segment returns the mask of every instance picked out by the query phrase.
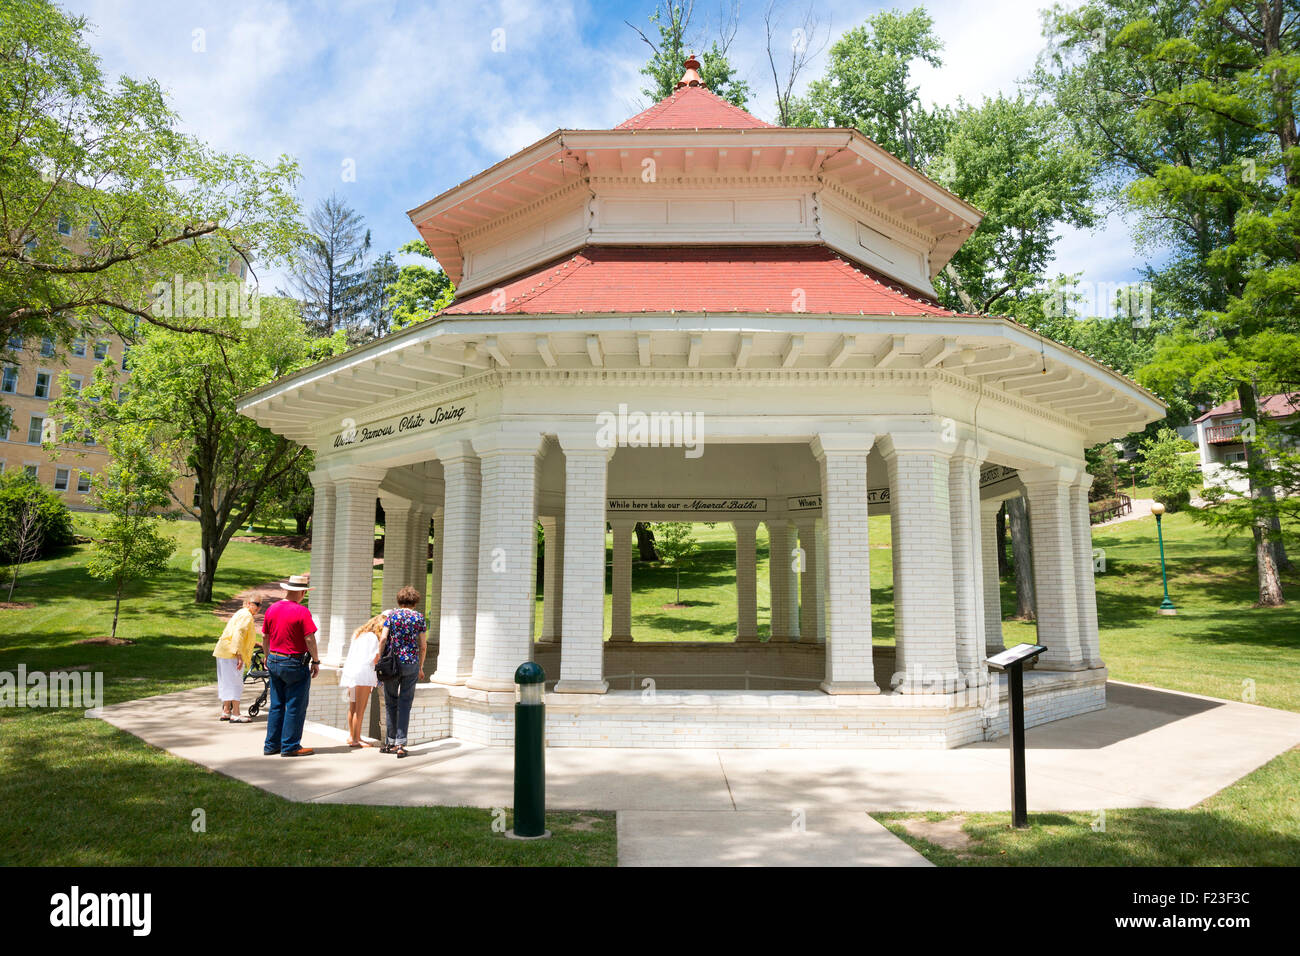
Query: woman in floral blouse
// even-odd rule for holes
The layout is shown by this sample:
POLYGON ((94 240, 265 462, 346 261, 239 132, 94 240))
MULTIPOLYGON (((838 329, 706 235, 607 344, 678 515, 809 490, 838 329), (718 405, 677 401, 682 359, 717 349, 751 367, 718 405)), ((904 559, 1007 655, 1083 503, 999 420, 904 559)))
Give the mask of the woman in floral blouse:
POLYGON ((425 679, 424 664, 427 646, 427 623, 423 614, 415 608, 421 602, 421 594, 412 586, 405 586, 397 593, 398 608, 387 613, 380 639, 379 654, 382 658, 388 642, 392 641, 401 666, 399 675, 383 682, 386 707, 386 739, 380 753, 395 753, 399 758, 407 756, 405 746, 416 681, 425 679))

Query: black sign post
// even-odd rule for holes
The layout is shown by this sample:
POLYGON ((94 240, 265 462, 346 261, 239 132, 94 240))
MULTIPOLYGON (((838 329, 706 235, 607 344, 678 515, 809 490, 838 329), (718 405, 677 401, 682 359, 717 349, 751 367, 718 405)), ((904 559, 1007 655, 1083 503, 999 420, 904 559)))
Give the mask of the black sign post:
POLYGON ((1047 649, 1044 645, 1020 644, 986 659, 986 663, 991 669, 1007 673, 1009 710, 1009 725, 1011 736, 1010 755, 1013 828, 1028 828, 1025 753, 1024 699, 1023 690, 1023 667, 1026 661, 1032 660, 1047 649))

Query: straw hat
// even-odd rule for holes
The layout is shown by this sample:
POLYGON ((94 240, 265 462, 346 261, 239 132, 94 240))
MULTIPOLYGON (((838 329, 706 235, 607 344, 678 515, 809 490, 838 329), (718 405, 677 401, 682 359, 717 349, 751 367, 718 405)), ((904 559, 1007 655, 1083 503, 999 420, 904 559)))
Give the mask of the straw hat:
POLYGON ((280 582, 280 588, 287 591, 307 591, 312 589, 308 585, 309 575, 292 575, 287 582, 280 582))

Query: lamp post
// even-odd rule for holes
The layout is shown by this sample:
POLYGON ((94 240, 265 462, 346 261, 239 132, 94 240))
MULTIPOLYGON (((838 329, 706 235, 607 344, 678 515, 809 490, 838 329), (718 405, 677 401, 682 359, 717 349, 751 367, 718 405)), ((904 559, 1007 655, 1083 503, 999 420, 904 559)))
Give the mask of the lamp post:
POLYGON ((1158 612, 1163 615, 1176 615, 1177 611, 1169 595, 1166 565, 1163 545, 1162 522, 1162 517, 1165 511, 1164 505, 1158 501, 1153 503, 1151 511, 1156 516, 1158 535, 1164 595, 1158 612))
POLYGON ((537 839, 550 837, 551 833, 545 829, 544 700, 545 671, 535 662, 527 660, 517 668, 514 678, 519 690, 515 713, 514 827, 507 835, 517 839, 537 839))

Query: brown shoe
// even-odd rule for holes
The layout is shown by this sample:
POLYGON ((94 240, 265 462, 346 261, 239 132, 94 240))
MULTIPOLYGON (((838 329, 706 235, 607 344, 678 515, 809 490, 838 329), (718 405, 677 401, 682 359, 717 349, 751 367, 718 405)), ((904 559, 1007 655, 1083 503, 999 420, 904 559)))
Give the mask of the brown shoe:
POLYGON ((299 747, 298 749, 283 753, 282 756, 287 757, 300 757, 313 755, 315 751, 311 748, 299 747))

